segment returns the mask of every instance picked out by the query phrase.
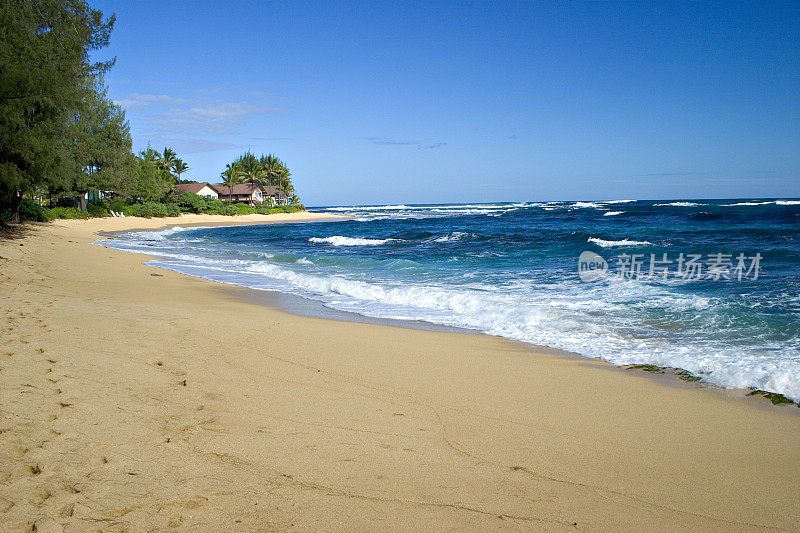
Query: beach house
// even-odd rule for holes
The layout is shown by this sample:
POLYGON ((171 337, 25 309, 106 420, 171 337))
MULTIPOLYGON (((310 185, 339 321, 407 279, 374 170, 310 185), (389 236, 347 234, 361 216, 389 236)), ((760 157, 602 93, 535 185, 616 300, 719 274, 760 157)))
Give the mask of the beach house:
POLYGON ((219 199, 225 202, 232 203, 246 203, 250 205, 258 205, 262 204, 275 205, 288 205, 289 198, 286 192, 276 186, 251 183, 236 184, 232 188, 225 184, 218 183, 210 185, 217 193, 219 199))
POLYGON ((258 184, 252 183, 237 184, 230 187, 225 184, 218 183, 210 186, 217 192, 219 200, 230 203, 246 203, 250 205, 264 204, 264 187, 258 184))
POLYGON ((202 182, 204 183, 182 183, 175 186, 174 190, 176 194, 179 194, 187 192, 196 194, 205 198, 219 198, 218 192, 208 183, 202 182))
POLYGON ((273 205, 288 205, 289 201, 289 197, 285 191, 276 186, 270 185, 266 186, 263 186, 264 192, 264 201, 273 205))

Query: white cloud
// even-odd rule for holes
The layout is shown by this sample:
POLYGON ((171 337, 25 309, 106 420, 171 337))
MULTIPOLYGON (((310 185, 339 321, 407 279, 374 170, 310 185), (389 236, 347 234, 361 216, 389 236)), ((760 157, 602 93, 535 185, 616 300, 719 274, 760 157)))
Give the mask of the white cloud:
POLYGON ((165 138, 162 142, 158 143, 159 146, 163 144, 173 149, 180 154, 186 154, 206 152, 211 152, 221 150, 239 149, 243 146, 225 142, 219 142, 211 140, 199 138, 165 138))
POLYGON ((425 144, 418 141, 386 138, 382 137, 370 137, 366 139, 376 145, 389 146, 415 146, 418 150, 439 148, 447 145, 447 142, 437 142, 430 144, 425 144))
POLYGON ((252 101, 233 101, 201 96, 189 98, 177 97, 161 94, 149 94, 133 93, 115 102, 129 111, 128 115, 133 127, 146 136, 184 138, 199 136, 233 134, 245 124, 247 120, 257 115, 275 112, 281 109, 262 100, 252 101))

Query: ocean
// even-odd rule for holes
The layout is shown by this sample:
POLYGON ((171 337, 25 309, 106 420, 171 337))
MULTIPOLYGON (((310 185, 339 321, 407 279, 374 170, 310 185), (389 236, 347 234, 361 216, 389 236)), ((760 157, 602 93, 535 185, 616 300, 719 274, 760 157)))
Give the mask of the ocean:
POLYGON ((716 386, 764 389, 800 401, 800 199, 611 201, 322 207, 309 210, 348 216, 348 221, 225 227, 176 228, 155 232, 127 232, 101 244, 117 249, 147 253, 159 258, 148 263, 190 275, 256 289, 284 292, 319 301, 326 307, 372 317, 419 321, 476 330, 492 335, 565 350, 619 364, 650 364, 684 369, 716 386))

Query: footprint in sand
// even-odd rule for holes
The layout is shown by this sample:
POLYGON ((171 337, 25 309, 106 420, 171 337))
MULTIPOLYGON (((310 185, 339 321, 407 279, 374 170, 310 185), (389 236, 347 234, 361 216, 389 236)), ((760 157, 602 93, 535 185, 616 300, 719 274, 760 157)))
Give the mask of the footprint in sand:
POLYGON ((51 491, 44 489, 40 489, 30 494, 28 498, 29 503, 40 506, 48 499, 52 496, 51 491))
POLYGON ((73 517, 75 504, 68 504, 59 511, 59 516, 65 518, 73 517))
POLYGON ((2 497, 0 497, 0 513, 5 513, 9 511, 15 504, 11 501, 2 497))

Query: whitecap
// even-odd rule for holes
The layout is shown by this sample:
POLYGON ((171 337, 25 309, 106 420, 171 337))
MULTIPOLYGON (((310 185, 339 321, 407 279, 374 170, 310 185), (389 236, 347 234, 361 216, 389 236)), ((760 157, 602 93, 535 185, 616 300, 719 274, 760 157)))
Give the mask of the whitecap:
POLYGON ((751 206, 766 205, 774 203, 771 201, 766 201, 764 202, 740 202, 729 204, 722 204, 722 206, 751 206))
POLYGON ((591 242, 598 245, 602 247, 629 246, 639 246, 652 245, 652 243, 645 241, 637 241, 625 239, 619 240, 606 240, 594 237, 590 237, 587 242, 591 242))
POLYGON ((474 237, 474 234, 465 232, 456 231, 439 237, 433 238, 431 242, 451 242, 463 240, 470 237, 474 237))
POLYGON ((373 246, 382 245, 388 242, 396 240, 391 238, 383 239, 355 238, 340 236, 332 236, 323 238, 317 237, 311 237, 308 242, 324 244, 329 244, 335 246, 373 246))

